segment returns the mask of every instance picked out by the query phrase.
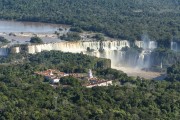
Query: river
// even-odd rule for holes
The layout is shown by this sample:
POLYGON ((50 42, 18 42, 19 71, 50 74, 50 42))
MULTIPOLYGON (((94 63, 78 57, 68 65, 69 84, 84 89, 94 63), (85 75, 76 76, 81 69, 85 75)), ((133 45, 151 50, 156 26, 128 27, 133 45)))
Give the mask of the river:
POLYGON ((71 27, 67 25, 55 24, 46 23, 34 22, 28 22, 10 21, 2 21, 1 19, 0 24, 0 36, 2 36, 11 41, 10 45, 15 44, 24 44, 29 43, 30 38, 36 35, 42 39, 45 43, 52 42, 56 42, 60 41, 60 40, 55 33, 55 31, 57 31, 61 34, 60 35, 66 34, 69 30, 69 27, 71 27), (59 29, 60 28, 63 30, 59 31, 59 29))
POLYGON ((0 21, 0 32, 10 33, 11 32, 15 33, 20 32, 25 32, 40 33, 53 33, 61 27, 68 27, 64 25, 52 24, 48 23, 32 22, 25 22, 9 21, 0 21))

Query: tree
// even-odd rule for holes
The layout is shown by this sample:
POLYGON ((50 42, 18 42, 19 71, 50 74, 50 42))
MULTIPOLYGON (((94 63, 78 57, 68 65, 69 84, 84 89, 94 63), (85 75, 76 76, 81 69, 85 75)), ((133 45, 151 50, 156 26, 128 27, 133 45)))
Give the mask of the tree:
POLYGON ((63 77, 60 79, 60 83, 64 85, 78 86, 80 86, 80 81, 77 79, 71 76, 67 76, 69 77, 63 77))
POLYGON ((81 40, 81 36, 77 33, 73 32, 74 33, 69 33, 66 35, 60 36, 60 39, 68 41, 76 41, 81 40))
POLYGON ((37 37, 31 37, 30 41, 31 43, 35 43, 42 44, 43 43, 42 39, 36 36, 37 37))
POLYGON ((5 43, 9 43, 9 41, 3 37, 1 35, 0 38, 0 42, 5 43))
POLYGON ((93 38, 97 40, 102 41, 104 40, 104 36, 101 34, 96 34, 96 35, 91 38, 93 38))
POLYGON ((70 31, 75 32, 77 32, 82 33, 83 31, 81 28, 77 27, 72 27, 71 26, 70 31))

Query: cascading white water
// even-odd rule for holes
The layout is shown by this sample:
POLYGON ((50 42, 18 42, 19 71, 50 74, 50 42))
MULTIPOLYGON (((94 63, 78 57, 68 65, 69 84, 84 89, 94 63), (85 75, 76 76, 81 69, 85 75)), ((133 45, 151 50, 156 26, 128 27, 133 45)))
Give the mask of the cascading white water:
MULTIPOLYGON (((129 51, 122 51, 122 48, 126 47, 130 47, 130 45, 128 41, 124 40, 122 41, 88 41, 68 42, 64 42, 52 43, 33 45, 28 45, 27 47, 28 53, 33 54, 39 52, 46 51, 57 50, 65 52, 77 53, 81 53, 81 52, 89 55, 98 57, 111 59, 112 66, 115 65, 115 66, 119 65, 124 66, 137 67, 139 68, 148 67, 150 59, 148 56, 150 55, 151 50, 152 50, 157 47, 157 46, 156 42, 152 41, 148 41, 148 43, 146 43, 142 41, 136 41, 135 43, 138 47, 143 48, 142 54, 141 52, 140 54, 136 51, 131 50, 129 51)), ((16 47, 15 51, 19 52, 20 49, 17 49, 16 47)))
POLYGON ((140 54, 138 60, 137 67, 142 68, 149 68, 150 64, 150 60, 151 58, 150 59, 151 51, 147 50, 149 51, 143 50, 140 54))
POLYGON ((149 49, 152 50, 156 48, 157 48, 157 42, 153 41, 150 41, 149 44, 149 49))
POLYGON ((7 56, 9 52, 9 49, 7 48, 0 48, 0 56, 7 56))
POLYGON ((20 47, 12 47, 10 50, 11 53, 20 53, 20 47))
POLYGON ((28 48, 28 53, 34 54, 35 53, 43 51, 58 50, 65 52, 80 53, 82 53, 81 52, 89 55, 98 57, 111 59, 113 64, 118 64, 122 63, 125 59, 125 52, 120 50, 125 47, 130 47, 130 45, 128 41, 124 40, 124 41, 88 41, 70 42, 66 42, 52 43, 36 45, 29 45, 28 48))
MULTIPOLYGON (((34 45, 29 45, 28 48, 28 53, 34 54, 35 53, 45 51, 55 50, 59 50, 64 52, 81 53, 81 52, 89 55, 98 57, 111 59, 113 65, 119 65, 136 66, 141 67, 148 66, 147 61, 147 56, 148 54, 143 51, 141 54, 137 53, 138 52, 133 53, 133 51, 128 52, 120 50, 125 47, 130 47, 130 45, 128 41, 124 40, 125 41, 88 41, 70 42, 65 42, 53 43, 34 45)), ((147 46, 146 48, 146 52, 147 50, 156 48, 156 44, 154 41, 150 41, 147 46)), ((137 44, 138 47, 144 47, 144 42, 140 41, 138 41, 134 44, 137 44)))
POLYGON ((87 51, 88 47, 91 50, 97 51, 102 50, 108 50, 106 51, 113 50, 120 50, 124 47, 130 47, 129 42, 127 41, 101 41, 103 42, 95 41, 83 41, 79 42, 66 42, 52 43, 36 45, 32 45, 28 46, 28 53, 34 54, 35 53, 43 51, 58 50, 60 50, 66 52, 78 53, 87 51))
POLYGON ((150 64, 151 59, 150 56, 152 51, 156 48, 157 48, 157 42, 153 41, 152 41, 147 37, 149 36, 144 36, 142 37, 143 41, 136 41, 135 43, 136 47, 137 45, 138 47, 143 49, 141 53, 139 54, 136 67, 141 68, 148 68, 150 64))
POLYGON ((171 42, 171 50, 172 50, 176 52, 178 51, 178 47, 177 42, 171 42))
POLYGON ((139 48, 143 48, 143 41, 135 41, 135 45, 139 48))
POLYGON ((144 67, 144 63, 145 55, 143 51, 139 56, 137 63, 138 66, 140 67, 144 67))
POLYGON ((140 48, 147 49, 145 50, 150 49, 152 49, 150 50, 157 48, 157 42, 153 41, 148 41, 150 40, 146 41, 135 41, 135 45, 139 47, 140 48))

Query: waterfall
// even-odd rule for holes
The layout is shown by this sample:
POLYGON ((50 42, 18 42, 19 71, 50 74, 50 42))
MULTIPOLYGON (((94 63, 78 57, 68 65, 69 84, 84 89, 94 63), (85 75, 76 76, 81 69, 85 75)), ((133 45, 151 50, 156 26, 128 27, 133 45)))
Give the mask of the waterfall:
POLYGON ((157 48, 157 42, 153 41, 152 41, 146 40, 148 41, 135 41, 135 45, 139 47, 138 48, 148 49, 152 49, 150 50, 157 48))
POLYGON ((136 66, 139 68, 148 68, 150 65, 151 58, 150 55, 151 57, 151 52, 158 47, 157 44, 157 42, 153 41, 152 41, 147 37, 149 36, 144 36, 142 37, 143 41, 135 41, 135 45, 139 47, 139 48, 143 48, 142 52, 140 53, 138 57, 137 64, 136 66))
POLYGON ((143 48, 143 41, 135 41, 135 45, 139 48, 143 48))
MULTIPOLYGON (((154 41, 147 40, 145 41, 135 41, 135 45, 139 47, 139 48, 143 48, 142 52, 140 53, 135 49, 130 49, 123 51, 122 52, 122 48, 126 47, 130 48, 130 44, 129 42, 125 40, 121 41, 116 40, 112 41, 110 40, 106 40, 108 41, 85 41, 71 42, 63 41, 55 43, 49 43, 33 45, 28 45, 27 47, 27 51, 28 53, 33 54, 44 51, 49 51, 54 50, 66 52, 77 53, 82 53, 98 57, 111 59, 112 66, 116 66, 118 65, 125 66, 136 67, 140 68, 149 67, 151 51, 157 47, 157 43, 154 41)), ((1 48, 0 51, 0 55, 7 55, 8 53, 7 49, 1 48)), ((19 53, 21 49, 20 47, 15 47, 13 48, 10 49, 14 52, 12 53, 19 53)))
POLYGON ((178 52, 176 51, 178 51, 178 46, 176 42, 171 42, 171 50, 178 52))
POLYGON ((9 49, 7 48, 0 48, 0 56, 7 56, 9 52, 9 49))
POLYGON ((13 53, 20 53, 20 47, 12 47, 11 49, 10 47, 10 52, 13 53))
POLYGON ((137 67, 142 68, 149 68, 150 62, 150 58, 151 52, 144 50, 140 53, 138 60, 138 62, 137 67))
POLYGON ((152 50, 156 48, 157 48, 157 42, 153 41, 151 41, 150 40, 148 49, 152 50))
POLYGON ((43 51, 58 50, 62 50, 60 51, 67 52, 78 53, 87 51, 88 47, 91 50, 97 51, 99 50, 103 50, 107 51, 112 50, 120 50, 124 47, 130 47, 129 42, 127 41, 101 41, 103 42, 97 41, 82 41, 78 42, 63 42, 55 43, 51 43, 36 45, 32 45, 28 46, 28 53, 34 54, 35 53, 43 51))
POLYGON ((143 51, 142 53, 139 54, 141 55, 139 55, 137 63, 138 67, 143 67, 144 65, 144 63, 145 55, 143 51))
MULTIPOLYGON (((71 42, 63 41, 55 43, 50 43, 40 44, 34 45, 36 44, 28 45, 27 48, 27 52, 31 54, 33 54, 44 51, 49 51, 54 50, 66 52, 77 53, 82 53, 98 57, 111 59, 112 66, 118 66, 116 65, 125 66, 142 68, 149 67, 151 51, 157 47, 157 43, 154 41, 147 40, 145 41, 135 41, 135 45, 139 47, 139 48, 143 48, 142 52, 140 53, 135 49, 129 49, 125 50, 124 48, 122 51, 122 48, 126 47, 130 48, 130 44, 129 42, 125 40, 121 41, 116 40, 112 41, 110 40, 106 40, 108 41, 83 41, 71 42)), ((3 56, 8 55, 9 51, 9 48, 0 48, 0 55, 3 56)), ((10 49, 12 53, 19 53, 21 49, 20 47, 13 47, 10 49)))
POLYGON ((124 40, 122 41, 89 41, 69 42, 65 42, 51 43, 36 45, 32 45, 28 46, 28 53, 34 54, 35 53, 43 51, 58 50, 65 52, 80 53, 82 53, 81 52, 89 55, 98 57, 111 59, 113 65, 117 65, 135 67, 141 68, 148 67, 149 65, 150 57, 150 52, 157 47, 157 43, 154 41, 149 41, 149 40, 145 42, 143 41, 136 41, 135 43, 138 47, 143 48, 143 49, 142 53, 138 53, 137 51, 130 50, 132 51, 122 51, 121 49, 125 47, 129 47, 130 49, 130 45, 128 41, 124 40))

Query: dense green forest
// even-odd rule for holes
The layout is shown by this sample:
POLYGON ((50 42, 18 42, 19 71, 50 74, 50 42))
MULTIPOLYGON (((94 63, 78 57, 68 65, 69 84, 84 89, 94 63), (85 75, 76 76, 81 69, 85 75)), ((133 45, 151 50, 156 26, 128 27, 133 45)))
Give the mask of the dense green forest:
POLYGON ((17 20, 28 21, 36 21, 56 23, 69 24, 84 30, 95 31, 104 33, 109 36, 122 39, 127 39, 132 41, 136 39, 141 39, 142 34, 148 34, 151 39, 163 41, 172 40, 179 40, 180 36, 180 0, 0 0, 0 18, 3 19, 17 20))
POLYGON ((110 68, 111 66, 111 61, 109 59, 105 59, 94 57, 90 57, 92 56, 85 55, 81 53, 79 54, 65 53, 57 51, 53 51, 49 52, 44 52, 36 54, 36 56, 32 55, 32 56, 30 55, 28 60, 34 65, 32 66, 39 66, 37 65, 42 64, 46 65, 47 68, 52 67, 59 68, 59 70, 66 72, 71 72, 69 73, 78 72, 83 73, 88 71, 88 69, 96 69, 101 68, 105 69, 106 68, 110 68))
POLYGON ((171 81, 180 81, 180 64, 178 61, 177 63, 168 68, 167 71, 168 76, 167 76, 166 80, 171 81))
MULTIPOLYGON (((47 120, 52 119, 77 120, 88 119, 97 120, 101 119, 106 120, 114 120, 125 119, 134 120, 143 119, 150 120, 154 119, 158 120, 163 119, 168 119, 180 120, 180 88, 179 90, 180 83, 175 81, 171 82, 167 81, 155 81, 145 80, 138 77, 134 78, 129 77, 121 71, 114 70, 108 67, 97 66, 99 62, 107 60, 101 59, 81 54, 64 53, 55 51, 43 52, 35 55, 17 54, 10 55, 9 57, 0 59, 1 63, 12 63, 10 64, 1 64, 0 67, 0 120, 13 119, 34 119, 32 120, 41 119, 47 120), (58 69, 62 71, 66 71, 65 66, 70 67, 70 69, 78 68, 83 65, 83 69, 92 67, 97 76, 107 78, 111 76, 115 82, 119 82, 118 86, 100 87, 96 87, 89 89, 79 86, 74 86, 72 83, 72 87, 64 88, 62 87, 54 88, 47 83, 42 76, 36 75, 35 76, 34 71, 52 68, 58 69), (25 62, 18 62, 17 58, 23 58, 25 62), (15 59, 17 62, 13 63, 15 59), (68 63, 72 65, 67 66, 68 63), (64 68, 61 66, 64 64, 64 68)), ((109 65, 109 60, 106 61, 109 65)), ((64 80, 61 82, 68 82, 64 80)))

